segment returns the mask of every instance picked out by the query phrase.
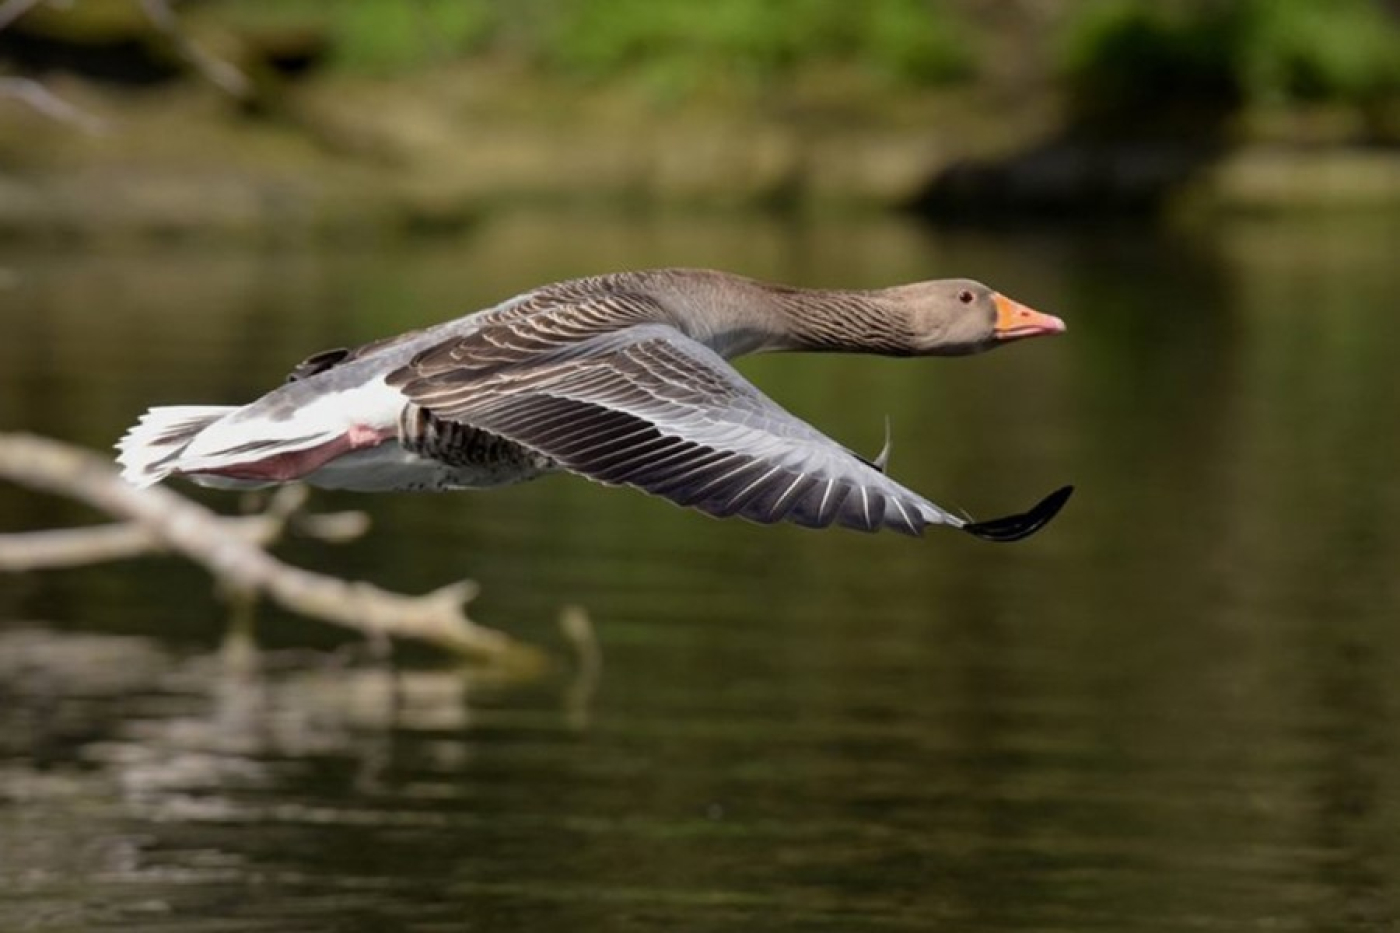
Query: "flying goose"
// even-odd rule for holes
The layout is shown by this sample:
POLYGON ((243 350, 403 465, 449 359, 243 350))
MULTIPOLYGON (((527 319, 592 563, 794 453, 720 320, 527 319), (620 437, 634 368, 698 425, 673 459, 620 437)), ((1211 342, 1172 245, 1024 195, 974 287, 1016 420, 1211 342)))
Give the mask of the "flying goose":
POLYGON ((817 529, 835 524, 867 532, 885 527, 916 536, 932 523, 951 526, 988 540, 1012 541, 1031 535, 1055 516, 1073 490, 1063 486, 1025 513, 977 523, 943 509, 885 475, 883 457, 867 461, 776 405, 726 362, 743 353, 791 350, 851 352, 904 356, 973 354, 1023 338, 1064 332, 1061 319, 1028 308, 973 280, 932 280, 869 291, 790 288, 712 270, 670 268, 603 275, 546 285, 465 317, 354 348, 318 352, 293 369, 286 383, 245 406, 171 406, 151 408, 117 445, 125 480, 143 487, 180 474, 204 485, 243 489, 295 481, 345 490, 455 490, 514 484, 549 472, 568 471, 608 485, 628 485, 719 517, 735 515, 765 524, 786 521, 817 529))

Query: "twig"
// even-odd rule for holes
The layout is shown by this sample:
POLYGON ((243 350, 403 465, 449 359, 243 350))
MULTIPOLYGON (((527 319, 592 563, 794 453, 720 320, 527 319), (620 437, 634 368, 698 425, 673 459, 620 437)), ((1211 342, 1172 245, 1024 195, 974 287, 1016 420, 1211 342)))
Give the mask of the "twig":
MULTIPOLYGON (((16 572, 73 567, 135 557, 165 549, 164 542, 156 532, 143 524, 131 522, 82 528, 45 530, 0 535, 0 571, 16 572)), ((232 535, 256 545, 268 544, 280 533, 281 523, 273 517, 259 515, 242 517, 218 517, 221 534, 232 535)))
MULTIPOLYGON (((165 542, 151 529, 139 523, 129 522, 109 525, 15 533, 0 533, 0 572, 26 572, 35 570, 64 568, 131 558, 166 550, 165 542)), ((299 511, 306 498, 304 486, 288 486, 279 490, 264 514, 245 516, 214 516, 221 525, 221 534, 233 535, 263 548, 277 542, 289 524, 303 534, 326 542, 341 543, 359 537, 368 527, 368 517, 359 511, 322 515, 304 515, 299 511)))
POLYGON ((141 8, 152 25, 169 39, 179 54, 188 62, 207 80, 225 93, 239 100, 247 100, 253 96, 253 84, 243 72, 228 62, 213 55, 194 42, 185 31, 167 0, 141 0, 141 8))
POLYGON ((105 120, 78 107, 60 98, 41 83, 29 78, 14 76, 0 76, 0 96, 9 97, 20 101, 46 117, 71 125, 91 134, 99 134, 107 131, 108 126, 105 120))
MULTIPOLYGON (((37 112, 51 119, 71 125, 91 134, 99 134, 106 131, 107 125, 104 120, 60 98, 41 83, 32 79, 15 76, 0 76, 0 96, 18 100, 37 112)), ((4 30, 45 0, 6 0, 0 7, 0 31, 4 30)))
POLYGON ((8 0, 0 6, 0 30, 5 29, 45 0, 8 0))
POLYGON ((564 707, 571 725, 576 729, 586 728, 590 718, 591 703, 601 677, 602 667, 602 653, 589 615, 582 607, 570 605, 562 609, 559 621, 561 632, 574 649, 577 660, 577 666, 573 676, 564 693, 564 707))
POLYGON ((349 582, 282 563, 244 538, 227 534, 228 521, 164 488, 137 489, 121 479, 107 460, 73 446, 31 435, 0 433, 0 475, 33 488, 78 499, 110 514, 142 526, 170 548, 201 564, 226 586, 265 594, 287 609, 348 627, 371 637, 378 633, 426 641, 469 657, 510 666, 542 666, 542 654, 498 631, 471 622, 462 606, 476 594, 476 584, 466 580, 417 597, 388 592, 365 582, 349 582))

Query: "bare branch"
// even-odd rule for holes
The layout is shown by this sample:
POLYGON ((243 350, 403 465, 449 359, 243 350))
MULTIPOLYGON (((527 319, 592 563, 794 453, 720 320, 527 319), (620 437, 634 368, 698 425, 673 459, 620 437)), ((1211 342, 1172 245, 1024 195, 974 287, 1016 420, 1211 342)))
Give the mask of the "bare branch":
POLYGON ((33 488, 77 499, 145 528, 168 547, 201 564, 226 586, 252 593, 263 593, 290 610, 342 625, 372 637, 393 636, 419 639, 476 659, 509 666, 543 666, 543 655, 503 633, 471 622, 461 606, 476 594, 476 585, 467 580, 418 597, 395 594, 362 582, 349 582, 282 563, 243 537, 227 534, 227 521, 165 488, 137 489, 121 479, 106 459, 59 442, 25 434, 0 433, 0 474, 33 488))
POLYGON ((106 121, 60 98, 39 82, 32 79, 15 76, 0 76, 0 97, 9 97, 23 102, 39 113, 50 118, 76 127, 88 133, 96 134, 105 133, 108 127, 106 121))
POLYGON ((225 93, 239 100, 247 100, 253 96, 254 87, 248 77, 232 64, 213 55, 193 41, 186 32, 167 0, 141 0, 142 10, 152 25, 169 39, 179 54, 188 62, 207 80, 225 93))
MULTIPOLYGON (((104 120, 60 98, 39 82, 28 78, 7 75, 0 77, 0 97, 7 97, 18 100, 37 112, 51 119, 71 125, 91 134, 98 134, 107 131, 107 125, 104 120)), ((6 0, 0 7, 0 32, 5 29, 45 0, 6 0)))
POLYGON ((6 2, 0 5, 0 30, 5 29, 45 0, 6 0, 6 2))
MULTIPOLYGON (((74 567, 166 551, 165 543, 153 530, 139 523, 129 523, 69 529, 57 529, 20 533, 0 533, 0 572, 17 572, 74 567)), ((264 514, 236 517, 217 516, 223 534, 232 535, 264 548, 276 542, 289 524, 305 535, 329 542, 339 543, 359 537, 368 527, 368 517, 359 511, 324 515, 304 515, 300 510, 306 498, 303 486, 281 488, 264 514)))

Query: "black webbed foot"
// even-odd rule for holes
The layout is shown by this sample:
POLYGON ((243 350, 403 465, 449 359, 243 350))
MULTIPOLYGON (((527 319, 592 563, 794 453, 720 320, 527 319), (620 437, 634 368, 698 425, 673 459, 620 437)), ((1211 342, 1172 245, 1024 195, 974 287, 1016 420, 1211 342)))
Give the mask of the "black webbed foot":
POLYGON ((1071 496, 1074 486, 1066 485, 1054 491, 1026 512, 964 525, 961 529, 981 539, 996 542, 1009 542, 1021 540, 1040 530, 1054 518, 1071 496))

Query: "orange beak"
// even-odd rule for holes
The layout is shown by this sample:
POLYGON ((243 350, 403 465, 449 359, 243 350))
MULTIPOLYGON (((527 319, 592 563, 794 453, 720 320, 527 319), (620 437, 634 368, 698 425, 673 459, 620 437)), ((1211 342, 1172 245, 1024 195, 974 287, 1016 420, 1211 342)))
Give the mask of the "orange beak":
POLYGON ((995 294, 994 299, 996 310, 996 321, 994 327, 994 335, 999 340, 1011 340, 1034 336, 1059 334, 1066 331, 1066 325, 1060 318, 1036 311, 1000 294, 995 294))

